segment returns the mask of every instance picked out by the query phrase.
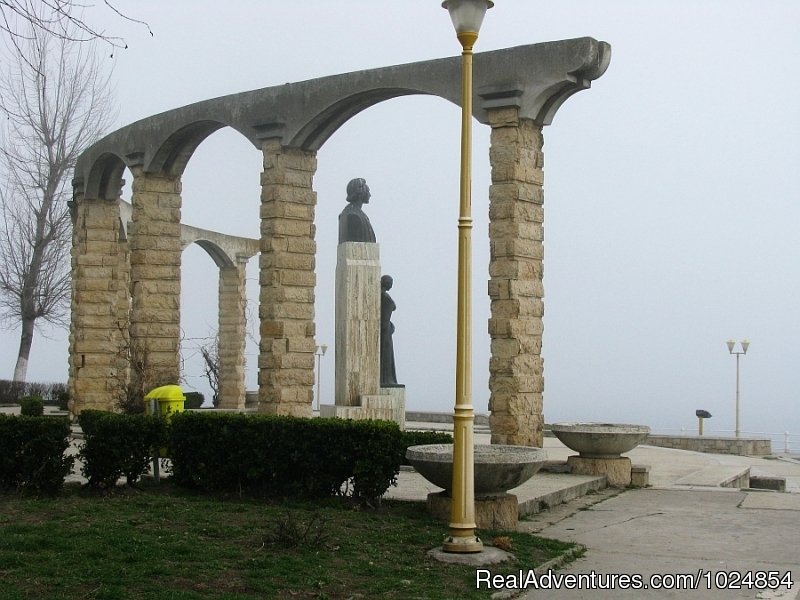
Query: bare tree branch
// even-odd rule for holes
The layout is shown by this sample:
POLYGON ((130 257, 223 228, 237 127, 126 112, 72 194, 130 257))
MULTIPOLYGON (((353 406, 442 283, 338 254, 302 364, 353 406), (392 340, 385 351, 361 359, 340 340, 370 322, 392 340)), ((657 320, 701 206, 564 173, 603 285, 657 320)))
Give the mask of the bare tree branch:
MULTIPOLYGON (((9 43, 19 55, 25 55, 26 44, 38 37, 48 37, 76 43, 100 41, 110 47, 112 58, 115 50, 128 48, 124 38, 112 35, 104 30, 96 27, 82 17, 88 8, 97 8, 92 5, 79 2, 75 0, 0 0, 0 31, 5 33, 9 43)), ((117 8, 116 3, 109 0, 103 0, 103 6, 121 19, 145 27, 152 37, 153 33, 147 23, 129 16, 117 8)))
MULTIPOLYGON (((0 190, 0 213, 4 219, 0 231, 0 317, 7 326, 21 326, 21 343, 14 379, 24 381, 35 327, 41 321, 60 326, 66 325, 70 294, 69 249, 71 242, 71 225, 67 203, 70 195, 69 176, 80 153, 100 137, 113 121, 115 114, 110 74, 101 67, 93 44, 76 43, 70 29, 65 29, 63 36, 53 37, 42 28, 30 25, 19 47, 25 54, 15 54, 0 70, 0 190)), ((67 5, 61 0, 45 0, 55 11, 67 5)), ((6 0, 0 0, 2 7, 11 6, 6 0)), ((12 2, 14 6, 31 3, 12 2)))
POLYGON ((204 361, 204 375, 207 379, 212 392, 212 398, 213 406, 217 407, 219 403, 219 381, 220 375, 219 352, 219 336, 217 333, 212 341, 208 339, 198 347, 204 361))

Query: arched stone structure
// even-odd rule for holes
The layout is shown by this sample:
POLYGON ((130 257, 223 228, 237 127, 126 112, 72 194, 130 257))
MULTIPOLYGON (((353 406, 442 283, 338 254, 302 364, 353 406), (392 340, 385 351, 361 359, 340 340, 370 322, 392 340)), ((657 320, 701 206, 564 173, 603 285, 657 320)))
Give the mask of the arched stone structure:
MULTIPOLYGON (((177 325, 179 321, 180 208, 180 176, 193 152, 208 135, 225 125, 238 131, 264 154, 261 201, 259 398, 263 412, 310 416, 313 384, 315 254, 314 225, 316 152, 341 125, 366 108, 384 100, 408 94, 432 94, 458 104, 460 100, 460 58, 456 57, 369 70, 261 89, 200 102, 139 121, 114 132, 84 152, 77 165, 74 184, 77 213, 73 276, 76 290, 90 282, 95 273, 78 268, 95 260, 94 240, 81 238, 80 227, 108 228, 100 209, 93 209, 119 190, 119 179, 126 165, 134 174, 133 231, 129 234, 132 290, 131 343, 151 350, 161 377, 177 375, 177 325)), ((492 127, 490 217, 492 315, 489 326, 492 339, 490 377, 493 441, 515 444, 541 444, 543 375, 541 358, 542 306, 542 129, 569 96, 588 87, 609 66, 610 45, 587 37, 518 47, 474 55, 474 118, 492 127)), ((91 373, 78 367, 81 344, 94 328, 78 301, 73 307, 70 381, 78 411, 89 404, 88 387, 80 382, 91 373)), ((109 288, 102 297, 114 296, 109 288)))
POLYGON ((204 249, 219 269, 218 313, 219 399, 219 408, 242 410, 245 406, 245 386, 244 355, 246 339, 246 266, 249 259, 259 252, 259 240, 223 234, 186 225, 181 226, 181 241, 182 249, 193 243, 204 249))

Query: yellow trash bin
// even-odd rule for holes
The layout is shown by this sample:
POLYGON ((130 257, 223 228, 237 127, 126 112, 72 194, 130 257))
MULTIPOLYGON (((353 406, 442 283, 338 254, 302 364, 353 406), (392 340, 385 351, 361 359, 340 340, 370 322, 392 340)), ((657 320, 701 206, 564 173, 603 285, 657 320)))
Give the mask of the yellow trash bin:
POLYGON ((179 385, 166 385, 152 389, 145 397, 145 408, 148 415, 153 414, 153 401, 157 402, 158 406, 158 415, 163 418, 169 418, 171 414, 184 411, 185 396, 179 385))

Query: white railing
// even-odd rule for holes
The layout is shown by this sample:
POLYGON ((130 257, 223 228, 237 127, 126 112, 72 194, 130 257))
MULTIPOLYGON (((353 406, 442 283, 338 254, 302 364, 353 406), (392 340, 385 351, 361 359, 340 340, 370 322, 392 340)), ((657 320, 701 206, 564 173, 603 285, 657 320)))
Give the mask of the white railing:
MULTIPOLYGON (((771 440, 773 454, 790 455, 800 458, 800 433, 795 433, 785 432, 781 433, 775 432, 762 432, 740 431, 741 437, 758 438, 767 438, 771 440)), ((656 434, 675 435, 698 435, 697 425, 693 427, 681 427, 680 429, 658 428, 652 428, 652 433, 656 434)), ((711 430, 706 427, 704 430, 704 436, 712 436, 735 437, 735 430, 711 430)))

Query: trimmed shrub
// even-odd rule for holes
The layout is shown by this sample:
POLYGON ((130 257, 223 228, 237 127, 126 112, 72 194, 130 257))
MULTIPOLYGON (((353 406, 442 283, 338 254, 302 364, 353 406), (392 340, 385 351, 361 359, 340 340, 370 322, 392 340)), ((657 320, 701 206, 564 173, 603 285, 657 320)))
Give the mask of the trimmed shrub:
POLYGON ((382 421, 353 421, 337 419, 308 419, 262 415, 179 413, 171 418, 170 451, 174 481, 179 485, 210 491, 246 492, 278 496, 322 497, 346 493, 367 504, 378 498, 395 482, 404 449, 400 430, 395 423, 382 421))
POLYGON ((21 415, 25 416, 38 417, 43 416, 44 410, 44 405, 42 397, 37 395, 33 395, 31 396, 26 396, 20 399, 21 415))
POLYGON ((64 418, 43 419, 35 417, 0 415, 0 488, 7 490, 23 490, 54 495, 63 488, 64 480, 71 470, 75 458, 64 455, 69 446, 70 426, 68 419, 64 418))
POLYGON ((204 402, 204 396, 201 392, 193 391, 191 392, 187 392, 184 394, 186 399, 184 404, 184 408, 188 410, 191 409, 197 409, 201 408, 204 402))
POLYGON ((65 389, 57 392, 56 396, 56 400, 59 410, 65 411, 69 410, 69 404, 70 396, 69 391, 65 389))
POLYGON ((78 419, 85 436, 85 441, 78 454, 83 462, 82 472, 92 487, 109 488, 115 486, 120 477, 125 476, 128 486, 134 486, 149 467, 149 463, 166 441, 166 422, 157 416, 116 414, 99 411, 86 410, 81 412, 78 419))
POLYGON ((453 438, 452 434, 448 432, 432 431, 403 431, 402 436, 403 448, 401 464, 406 465, 410 464, 405 457, 406 451, 409 446, 435 444, 449 444, 453 443, 453 438))

